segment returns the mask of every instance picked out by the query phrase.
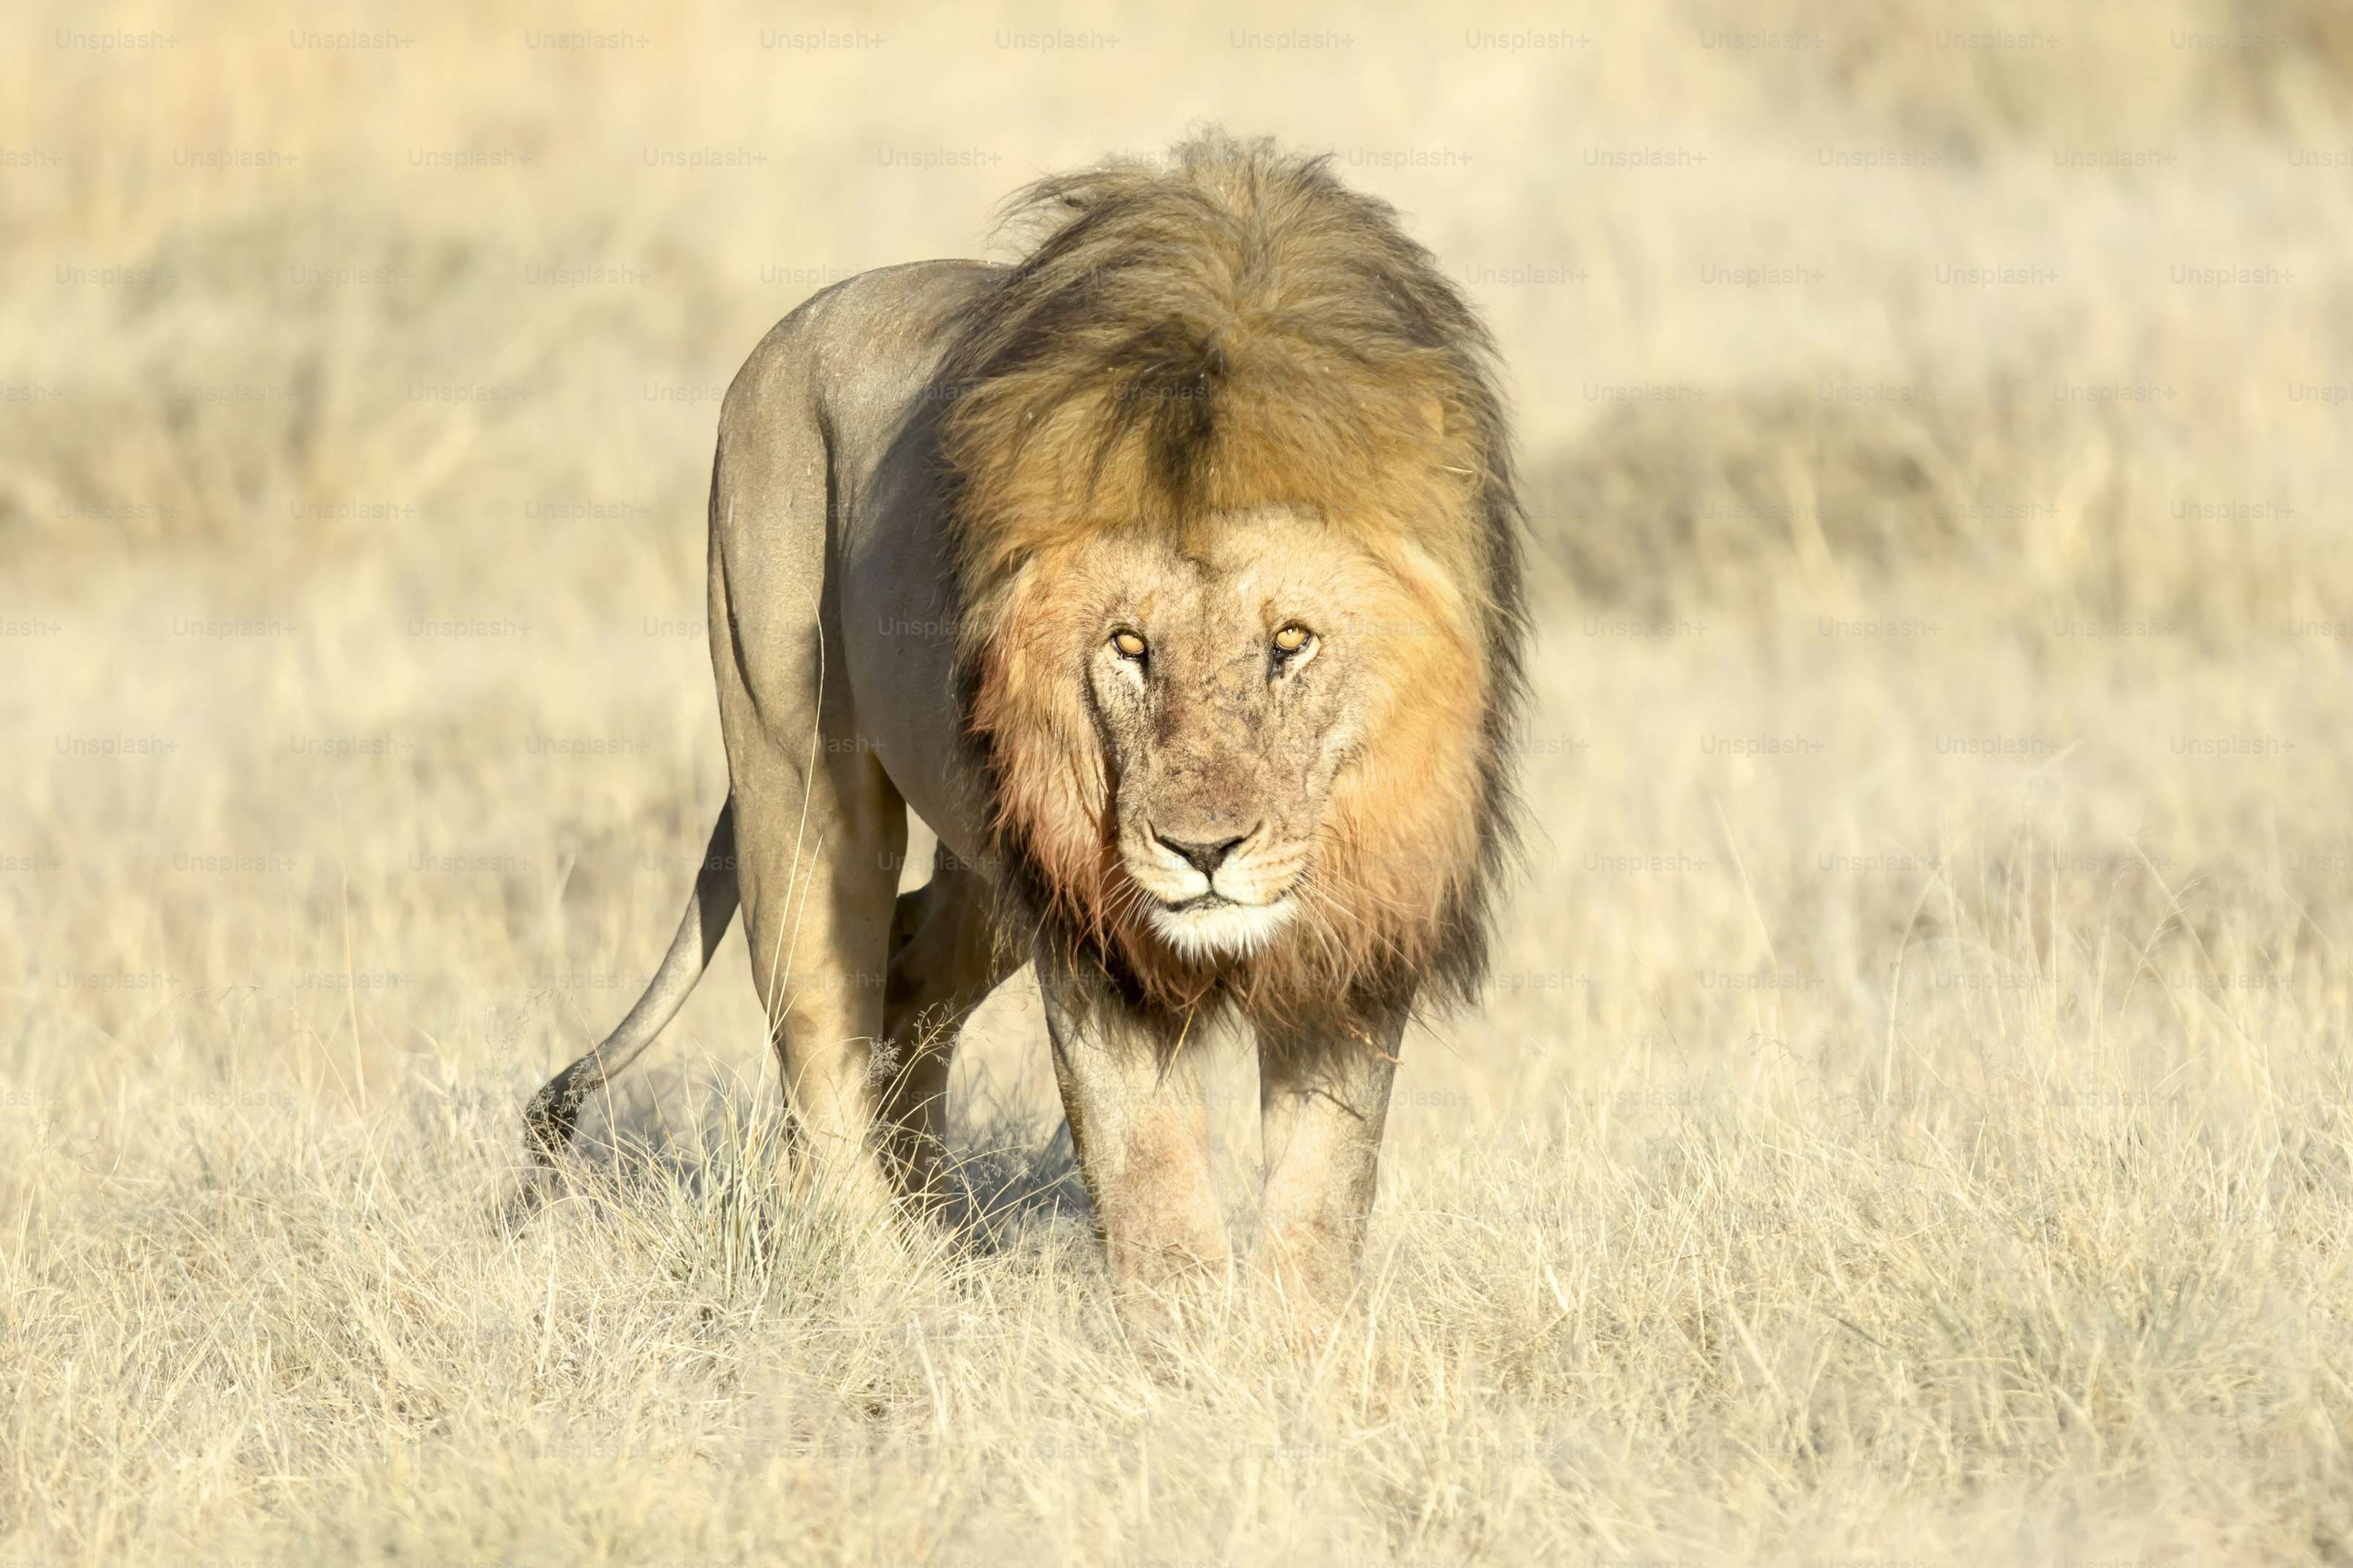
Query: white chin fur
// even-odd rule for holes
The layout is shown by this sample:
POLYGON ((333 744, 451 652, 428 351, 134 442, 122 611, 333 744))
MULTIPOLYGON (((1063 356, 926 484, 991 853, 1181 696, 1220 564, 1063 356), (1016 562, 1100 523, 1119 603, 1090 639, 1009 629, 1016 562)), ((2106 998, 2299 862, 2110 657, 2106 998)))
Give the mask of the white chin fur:
POLYGON ((1246 957, 1266 946, 1296 914, 1292 900, 1286 898, 1267 905, 1217 904, 1207 908, 1174 910, 1159 904, 1151 908, 1150 920, 1155 931, 1181 956, 1196 961, 1222 957, 1246 957))

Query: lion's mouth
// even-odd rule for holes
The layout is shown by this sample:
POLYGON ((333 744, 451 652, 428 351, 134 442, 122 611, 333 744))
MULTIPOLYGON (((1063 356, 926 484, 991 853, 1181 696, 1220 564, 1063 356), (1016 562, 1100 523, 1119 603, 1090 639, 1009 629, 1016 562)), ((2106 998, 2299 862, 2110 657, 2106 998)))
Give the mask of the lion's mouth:
POLYGON ((1265 947, 1292 921, 1297 910, 1287 893, 1263 903, 1243 903, 1212 890, 1176 901, 1155 899, 1150 909, 1149 923, 1157 935, 1182 956, 1195 960, 1245 957, 1265 947))

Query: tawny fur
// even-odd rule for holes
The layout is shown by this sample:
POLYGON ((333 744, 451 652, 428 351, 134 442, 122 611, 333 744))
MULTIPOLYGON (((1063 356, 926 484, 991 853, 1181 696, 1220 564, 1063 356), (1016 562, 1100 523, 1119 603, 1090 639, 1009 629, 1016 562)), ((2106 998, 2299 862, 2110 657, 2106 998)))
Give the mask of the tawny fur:
POLYGON ((1413 1007, 1467 996, 1482 975, 1492 897, 1509 844, 1510 740, 1522 686, 1518 514, 1490 342, 1465 303, 1383 204, 1345 190, 1320 161, 1208 135, 1160 168, 1111 167, 1043 183, 1015 205, 1041 237, 1014 268, 935 261, 864 274, 806 301, 753 352, 723 405, 711 499, 710 628, 731 791, 695 893, 654 982, 614 1034, 542 1088, 528 1113, 535 1152, 552 1158, 589 1096, 649 1045, 694 985, 738 905, 804 1146, 865 1187, 930 1204, 941 1194, 945 1038, 1020 962, 1037 960, 1065 1107, 1116 1273, 1219 1265, 1202 1121, 1146 1111, 1207 1010, 1234 1008, 1257 1026, 1269 1139, 1268 1256, 1329 1283, 1345 1277, 1360 1247, 1396 1047, 1413 1007), (909 809, 937 830, 942 852, 924 889, 895 893, 909 809), (1313 635, 1293 664, 1275 653, 1293 626, 1313 635))

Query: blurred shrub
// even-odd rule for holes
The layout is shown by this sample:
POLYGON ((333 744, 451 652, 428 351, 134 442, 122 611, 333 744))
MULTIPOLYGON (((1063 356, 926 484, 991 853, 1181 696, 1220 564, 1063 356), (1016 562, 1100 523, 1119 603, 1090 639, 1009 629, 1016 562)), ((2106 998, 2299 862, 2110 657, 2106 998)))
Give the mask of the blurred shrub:
POLYGON ((1915 600, 1964 594, 1973 607, 1996 616, 2078 614, 2104 620, 2152 619, 2210 637, 2256 623, 2278 623, 2309 605, 2353 603, 2353 563, 2346 551, 2314 547, 2320 519, 2253 479, 2225 429, 2202 430, 2121 405, 2055 403, 2049 382, 2018 377, 1914 406, 1824 400, 1814 386, 1755 388, 1694 402, 1632 405, 1609 412, 1567 450, 1535 467, 1525 488, 1530 526, 1539 552, 1577 596, 1653 614, 1694 607, 1867 610, 1871 596, 1908 577, 1915 600))

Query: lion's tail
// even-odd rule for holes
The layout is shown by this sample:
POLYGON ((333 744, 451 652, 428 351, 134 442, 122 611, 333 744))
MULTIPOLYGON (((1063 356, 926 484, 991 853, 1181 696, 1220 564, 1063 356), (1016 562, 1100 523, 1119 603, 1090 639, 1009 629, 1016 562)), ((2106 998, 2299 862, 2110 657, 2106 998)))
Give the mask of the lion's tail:
POLYGON ((694 889, 670 948, 641 997, 609 1036, 548 1081, 534 1096, 525 1110, 528 1147, 535 1162, 546 1165, 571 1142, 580 1106, 612 1076, 625 1070, 659 1035, 695 987, 733 918, 739 900, 731 796, 718 816, 694 889))

